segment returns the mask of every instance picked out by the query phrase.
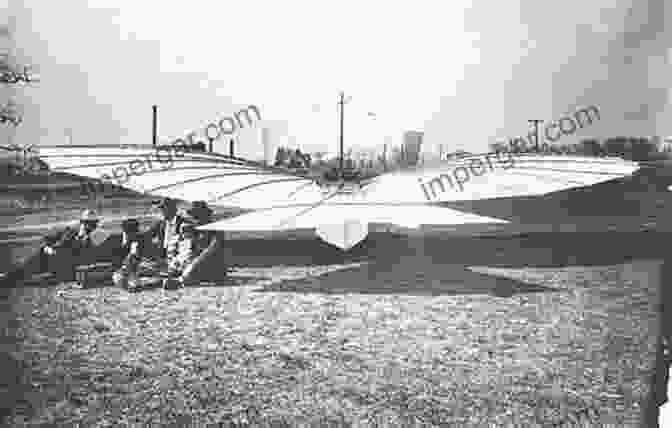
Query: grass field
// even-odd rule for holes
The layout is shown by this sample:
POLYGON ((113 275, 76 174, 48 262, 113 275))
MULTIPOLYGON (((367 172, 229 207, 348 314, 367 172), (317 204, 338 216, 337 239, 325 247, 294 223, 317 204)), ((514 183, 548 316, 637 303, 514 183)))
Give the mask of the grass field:
MULTIPOLYGON (((526 426, 583 426, 601 426, 637 426, 641 401, 646 397, 656 337, 657 261, 639 261, 618 266, 545 269, 470 268, 519 283, 544 287, 545 291, 501 297, 483 293, 455 294, 450 282, 426 296, 422 281, 405 284, 403 293, 325 292, 341 271, 361 272, 362 264, 315 267, 248 268, 236 270, 226 285, 183 289, 174 293, 154 289, 132 295, 112 287, 79 290, 66 284, 12 290, 4 304, 5 345, 2 353, 9 385, 1 400, 9 409, 8 425, 57 424, 61 426, 131 426, 220 423, 301 425, 326 426, 483 426, 507 426, 510 421, 526 426)), ((365 289, 371 280, 358 283, 365 289)))
MULTIPOLYGON (((666 221, 667 194, 652 194, 627 224, 627 211, 608 217, 583 205, 581 211, 596 220, 567 233, 547 212, 536 230, 510 229, 486 236, 426 231, 414 234, 374 234, 347 256, 317 240, 231 240, 224 260, 235 267, 230 276, 217 286, 187 288, 169 293, 156 289, 130 294, 105 284, 84 291, 65 283, 3 290, 0 400, 7 426, 203 426, 209 422, 245 426, 623 426, 639 426, 641 402, 647 396, 658 330, 660 267, 670 234, 656 229, 666 221), (612 223, 630 232, 608 232, 604 225, 612 223)), ((46 223, 70 220, 81 208, 75 203, 21 217, 4 216, 2 264, 29 254, 46 223)), ((129 210, 127 201, 108 201, 100 210, 108 216, 146 213, 146 201, 129 210)))

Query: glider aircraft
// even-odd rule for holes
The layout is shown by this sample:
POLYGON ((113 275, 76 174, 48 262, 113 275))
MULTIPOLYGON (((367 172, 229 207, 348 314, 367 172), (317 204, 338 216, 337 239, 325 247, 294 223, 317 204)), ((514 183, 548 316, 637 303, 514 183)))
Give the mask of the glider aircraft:
POLYGON ((167 197, 191 202, 204 201, 213 206, 236 207, 248 211, 236 216, 200 226, 200 230, 240 232, 286 231, 312 229, 323 240, 344 250, 350 249, 366 238, 371 224, 389 224, 415 229, 423 225, 459 225, 479 223, 509 223, 504 219, 483 216, 443 206, 447 202, 540 195, 572 188, 588 186, 630 175, 640 167, 637 163, 615 158, 606 158, 503 154, 510 159, 502 159, 502 153, 460 157, 433 168, 386 172, 379 175, 367 175, 362 171, 344 169, 343 114, 345 100, 342 91, 340 97, 340 149, 339 168, 317 176, 309 171, 304 172, 271 166, 238 157, 199 150, 180 150, 173 146, 156 145, 156 117, 154 117, 154 141, 152 145, 118 146, 61 146, 39 147, 38 155, 52 170, 107 181, 121 169, 125 178, 116 184, 134 191, 154 196, 167 197), (481 173, 475 173, 477 164, 481 173), (160 161, 168 156, 169 162, 160 161))
POLYGON ((350 249, 366 238, 371 224, 390 224, 415 229, 423 225, 461 225, 479 223, 509 223, 505 219, 482 216, 443 206, 447 202, 542 195, 567 189, 582 187, 627 176, 639 169, 638 163, 616 158, 601 158, 574 156, 505 153, 509 160, 492 154, 470 156, 446 162, 437 167, 387 172, 376 176, 363 178, 353 174, 334 174, 318 177, 237 157, 202 151, 172 151, 170 167, 147 167, 144 159, 150 159, 157 147, 150 145, 123 146, 39 146, 38 155, 52 170, 97 179, 108 176, 115 167, 124 167, 130 172, 121 186, 145 194, 189 201, 207 201, 211 206, 238 207, 248 212, 201 226, 201 230, 251 232, 312 229, 323 240, 344 250, 350 249), (461 187, 449 185, 451 177, 457 178, 455 171, 473 167, 477 158, 490 164, 490 170, 480 175, 473 174, 461 187))

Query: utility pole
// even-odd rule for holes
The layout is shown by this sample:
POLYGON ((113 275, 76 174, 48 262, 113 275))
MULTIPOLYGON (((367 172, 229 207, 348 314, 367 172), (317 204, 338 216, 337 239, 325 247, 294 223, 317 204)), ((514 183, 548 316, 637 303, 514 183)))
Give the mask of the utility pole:
POLYGON ((532 120, 528 120, 528 122, 533 123, 534 123, 535 131, 534 130, 535 140, 535 148, 537 153, 540 151, 538 127, 539 123, 543 123, 543 120, 533 119, 532 120))
POLYGON ((157 144, 157 112, 158 106, 153 104, 152 109, 153 115, 152 136, 152 144, 155 148, 157 144))
POLYGON ((340 102, 339 100, 340 108, 340 149, 339 170, 339 174, 342 179, 343 175, 344 151, 344 103, 345 105, 344 98, 344 94, 342 91, 340 94, 340 102))

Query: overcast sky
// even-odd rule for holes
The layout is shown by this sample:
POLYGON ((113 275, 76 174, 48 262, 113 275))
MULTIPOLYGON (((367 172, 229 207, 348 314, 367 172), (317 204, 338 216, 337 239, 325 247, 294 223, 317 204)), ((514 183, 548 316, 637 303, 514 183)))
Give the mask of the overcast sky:
MULTIPOLYGON (((115 0, 51 2, 32 0, 6 0, 1 24, 9 30, 1 46, 39 69, 41 82, 16 94, 25 107, 25 118, 15 137, 17 142, 63 143, 66 130, 71 127, 74 143, 151 143, 151 104, 158 104, 161 139, 176 138, 249 104, 257 105, 277 142, 298 144, 310 150, 336 148, 338 127, 336 104, 340 89, 352 97, 346 108, 345 131, 346 143, 373 147, 386 140, 396 143, 405 129, 425 130, 427 145, 442 144, 449 150, 485 151, 496 138, 526 133, 528 119, 555 120, 581 106, 596 105, 603 119, 576 136, 672 135, 669 98, 672 75, 670 32, 664 32, 664 22, 671 17, 662 0, 615 1, 609 0, 542 2, 536 0, 423 2, 339 2, 257 1, 217 2, 193 0, 185 2, 115 0)), ((250 130, 240 136, 245 153, 262 151, 258 141, 250 130)))

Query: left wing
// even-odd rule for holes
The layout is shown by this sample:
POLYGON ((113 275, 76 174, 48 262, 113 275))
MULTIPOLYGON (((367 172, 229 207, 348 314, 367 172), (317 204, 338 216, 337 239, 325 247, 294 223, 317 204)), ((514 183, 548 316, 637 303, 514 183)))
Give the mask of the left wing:
POLYGON ((311 178, 244 159, 204 152, 178 151, 169 147, 157 149, 151 146, 111 146, 94 145, 90 146, 57 146, 39 147, 38 156, 48 164, 52 171, 68 173, 99 180, 150 195, 193 201, 202 200, 214 205, 254 209, 289 203, 315 203, 322 199, 323 194, 316 182, 311 178))

